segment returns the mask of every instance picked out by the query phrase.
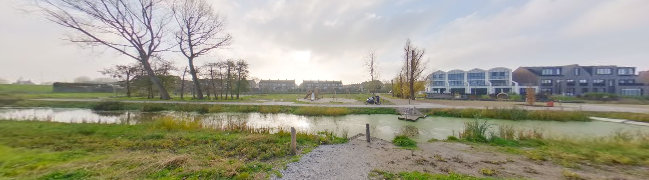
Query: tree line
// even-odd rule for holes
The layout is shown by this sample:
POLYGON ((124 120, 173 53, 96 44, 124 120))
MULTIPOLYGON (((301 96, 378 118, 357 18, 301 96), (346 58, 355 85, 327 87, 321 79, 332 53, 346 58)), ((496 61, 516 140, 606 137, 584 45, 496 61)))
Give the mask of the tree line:
MULTIPOLYGON (((165 82, 171 72, 178 69, 168 66, 173 65, 162 58, 162 52, 180 53, 187 61, 187 72, 192 79, 196 99, 204 99, 204 92, 216 98, 216 91, 214 87, 216 83, 225 86, 217 91, 222 99, 225 92, 225 99, 229 93, 231 99, 235 91, 238 98, 242 85, 241 80, 246 79, 248 66, 245 60, 228 60, 221 62, 208 63, 200 68, 208 69, 210 73, 210 82, 202 83, 200 72, 195 64, 196 60, 214 50, 230 45, 233 36, 225 32, 224 21, 205 0, 38 0, 37 5, 49 20, 73 32, 67 39, 72 42, 93 46, 105 47, 135 60, 136 64, 120 65, 106 69, 104 73, 125 79, 127 92, 127 96, 131 96, 131 78, 146 78, 147 80, 140 80, 148 90, 147 96, 152 98, 155 91, 161 99, 171 99, 167 90, 169 85, 165 82), (212 88, 203 88, 207 86, 212 88)), ((181 84, 184 92, 184 80, 181 84)))

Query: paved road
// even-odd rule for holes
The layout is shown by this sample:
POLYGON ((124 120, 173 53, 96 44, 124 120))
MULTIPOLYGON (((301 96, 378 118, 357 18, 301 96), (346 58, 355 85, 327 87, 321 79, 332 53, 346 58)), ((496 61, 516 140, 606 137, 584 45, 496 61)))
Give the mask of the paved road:
MULTIPOLYGON (((481 106, 461 105, 445 105, 432 102, 416 101, 410 101, 401 99, 397 99, 386 97, 383 98, 394 103, 394 105, 367 105, 345 104, 305 104, 290 102, 214 102, 204 101, 200 102, 194 101, 157 101, 135 100, 116 100, 127 103, 163 103, 186 104, 199 104, 222 105, 253 105, 270 106, 274 105, 289 106, 307 106, 330 107, 352 107, 375 108, 412 108, 412 107, 425 109, 430 108, 494 108, 489 106, 479 107, 481 106)), ((500 107, 503 108, 518 108, 532 110, 554 110, 577 111, 588 111, 611 112, 622 112, 645 113, 649 113, 649 108, 644 105, 626 105, 604 104, 567 103, 563 103, 559 104, 555 104, 555 107, 535 107, 516 105, 509 107, 500 107)), ((39 101, 54 101, 77 102, 95 102, 106 101, 103 99, 32 99, 39 101)))

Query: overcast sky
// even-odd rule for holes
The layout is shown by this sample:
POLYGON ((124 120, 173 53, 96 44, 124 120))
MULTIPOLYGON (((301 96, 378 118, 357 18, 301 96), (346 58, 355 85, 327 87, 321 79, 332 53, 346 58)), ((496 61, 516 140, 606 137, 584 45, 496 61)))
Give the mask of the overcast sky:
MULTIPOLYGON (((413 44, 426 50, 425 58, 429 60, 428 71, 441 70, 504 67, 563 65, 571 64, 636 66, 640 70, 649 70, 649 0, 569 0, 563 1, 541 0, 524 1, 490 0, 460 3, 459 1, 369 0, 354 1, 344 0, 244 1, 212 0, 215 9, 227 18, 227 31, 233 35, 234 40, 231 46, 200 58, 198 64, 229 58, 243 58, 249 60, 252 76, 262 79, 296 79, 298 83, 304 80, 342 80, 344 84, 357 83, 370 79, 363 68, 364 58, 370 49, 375 49, 379 62, 380 79, 391 79, 398 71, 403 46, 409 37, 413 44)), ((61 39, 70 32, 48 21, 39 13, 24 11, 29 0, 7 0, 0 7, 0 78, 14 81, 20 77, 38 82, 71 81, 78 76, 103 77, 98 71, 110 65, 127 63, 135 61, 103 48, 84 48, 61 39)), ((165 58, 175 61, 178 66, 186 65, 182 58, 170 55, 165 58)))

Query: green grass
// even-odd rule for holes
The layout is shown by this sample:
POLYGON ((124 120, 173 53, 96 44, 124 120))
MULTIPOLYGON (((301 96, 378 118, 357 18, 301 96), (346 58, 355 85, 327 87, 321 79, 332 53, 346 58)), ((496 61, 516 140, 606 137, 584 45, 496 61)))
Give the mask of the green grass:
POLYGON ((407 149, 416 149, 417 147, 417 142, 411 139, 407 136, 403 135, 399 135, 394 138, 392 142, 393 142, 394 145, 407 149))
POLYGON ((4 84, 0 84, 0 100, 3 99, 13 98, 16 99, 28 99, 51 98, 88 98, 106 98, 111 97, 116 95, 113 93, 54 93, 52 85, 22 85, 4 84))
POLYGON ((385 171, 378 170, 374 170, 369 173, 370 179, 398 180, 490 180, 494 178, 482 178, 466 175, 454 173, 444 174, 436 174, 424 173, 416 171, 408 172, 393 173, 385 171))
POLYGON ((500 132, 496 133, 487 130, 483 131, 481 127, 490 126, 481 124, 476 119, 476 123, 469 123, 465 124, 465 130, 461 134, 460 141, 470 143, 487 144, 496 147, 499 151, 523 155, 533 160, 544 161, 553 161, 561 165, 568 167, 577 167, 581 164, 629 165, 649 167, 649 134, 637 132, 619 132, 612 136, 600 138, 573 138, 569 137, 559 138, 550 138, 546 137, 540 132, 533 130, 520 130, 514 129, 508 126, 499 126, 500 132))
POLYGON ((588 112, 572 111, 563 111, 541 110, 535 110, 515 109, 517 108, 509 109, 476 109, 469 108, 465 109, 432 109, 428 111, 428 115, 449 117, 470 118, 478 117, 485 118, 495 119, 516 120, 542 120, 565 121, 590 121, 588 112))
MULTIPOLYGON (((290 156, 290 133, 283 131, 273 134, 265 132, 252 132, 248 129, 210 130, 187 121, 162 120, 136 125, 72 124, 45 122, 15 121, 0 121, 0 159, 0 177, 14 179, 108 179, 112 178, 123 179, 157 179, 161 178, 178 179, 207 179, 268 178, 270 174, 275 174, 296 156, 290 156)), ((344 142, 330 133, 312 134, 297 133, 298 150, 306 152, 320 144, 344 142)))

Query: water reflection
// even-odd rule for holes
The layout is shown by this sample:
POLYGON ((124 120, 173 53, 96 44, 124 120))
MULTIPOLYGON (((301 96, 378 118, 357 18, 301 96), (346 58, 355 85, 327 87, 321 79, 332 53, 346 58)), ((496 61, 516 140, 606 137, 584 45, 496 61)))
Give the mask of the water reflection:
MULTIPOLYGON (((335 117, 316 117, 285 114, 239 113, 212 113, 204 114, 181 112, 168 112, 146 113, 134 111, 117 111, 106 112, 83 109, 53 108, 0 108, 0 119, 14 120, 49 121, 56 122, 81 123, 135 124, 145 122, 150 122, 165 116, 170 116, 174 118, 201 122, 204 127, 219 129, 228 129, 247 128, 276 132, 281 129, 287 130, 291 127, 295 127, 298 131, 314 133, 321 131, 331 131, 339 135, 346 133, 350 136, 365 132, 365 124, 369 122, 372 136, 388 140, 399 134, 405 134, 411 136, 420 141, 425 141, 431 138, 444 139, 449 135, 458 134, 464 127, 464 123, 473 119, 430 117, 415 122, 399 121, 395 115, 351 115, 335 117)), ((534 129, 542 131, 545 136, 579 136, 583 137, 608 136, 618 131, 627 131, 649 133, 649 127, 599 121, 587 122, 526 121, 494 120, 488 122, 495 125, 508 125, 518 129, 534 129)), ((497 131, 498 127, 492 125, 492 131, 497 131)))

